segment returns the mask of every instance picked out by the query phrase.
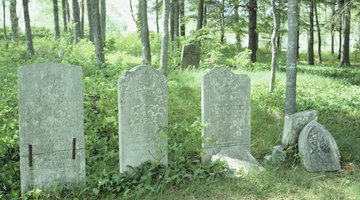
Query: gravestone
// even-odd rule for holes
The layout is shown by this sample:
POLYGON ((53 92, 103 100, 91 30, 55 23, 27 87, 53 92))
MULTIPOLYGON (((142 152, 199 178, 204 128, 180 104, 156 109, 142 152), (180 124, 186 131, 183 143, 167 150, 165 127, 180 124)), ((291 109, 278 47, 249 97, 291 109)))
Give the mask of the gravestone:
POLYGON ((241 151, 250 152, 250 78, 246 75, 240 75, 232 73, 229 69, 223 68, 216 68, 205 74, 202 81, 202 88, 201 93, 202 97, 202 122, 205 126, 202 131, 202 135, 206 140, 202 143, 205 153, 202 158, 203 163, 211 160, 211 156, 223 151, 241 151))
POLYGON ((309 123, 313 120, 317 120, 318 116, 318 112, 315 110, 308 110, 310 111, 305 111, 296 113, 288 116, 285 116, 283 134, 282 139, 282 143, 286 145, 292 145, 297 144, 299 135, 302 129, 309 123))
POLYGON ((76 182, 85 179, 85 154, 84 131, 83 94, 82 71, 81 67, 54 63, 49 63, 45 64, 37 64, 21 67, 18 72, 19 90, 20 155, 21 192, 23 193, 35 185, 44 188, 50 187, 54 181, 59 181, 63 183, 76 182))
POLYGON ((120 172, 128 171, 128 166, 135 167, 148 160, 156 160, 163 164, 167 165, 167 134, 166 130, 167 126, 167 79, 161 72, 149 66, 142 65, 134 68, 128 71, 124 71, 118 82, 119 90, 118 95, 119 117, 119 122, 120 172))
POLYGON ((187 45, 183 45, 181 56, 181 68, 186 68, 189 66, 193 66, 198 67, 200 62, 200 47, 196 44, 185 44, 187 45))
POLYGON ((336 143, 334 139, 330 133, 322 125, 315 121, 311 121, 309 124, 304 127, 299 136, 299 140, 298 142, 301 161, 304 167, 310 172, 336 171, 341 170, 340 161, 340 154, 336 143))

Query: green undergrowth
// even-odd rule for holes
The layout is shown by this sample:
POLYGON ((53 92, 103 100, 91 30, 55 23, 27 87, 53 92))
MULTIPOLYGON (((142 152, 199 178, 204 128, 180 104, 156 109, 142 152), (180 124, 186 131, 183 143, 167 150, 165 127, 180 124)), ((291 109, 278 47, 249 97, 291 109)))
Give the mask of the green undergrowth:
MULTIPOLYGON (((42 62, 58 62, 82 66, 84 73, 84 101, 86 152, 86 183, 64 185, 56 182, 52 188, 44 191, 40 188, 36 188, 23 195, 23 199, 202 199, 356 199, 360 194, 360 171, 360 104, 359 67, 341 68, 337 66, 314 66, 298 65, 297 111, 314 109, 319 111, 319 121, 332 133, 340 149, 343 171, 336 173, 307 173, 297 159, 281 163, 263 163, 262 157, 271 152, 274 145, 280 144, 283 124, 285 98, 285 74, 282 67, 278 74, 275 88, 272 94, 268 92, 269 65, 260 62, 247 68, 243 66, 235 67, 232 54, 225 48, 223 56, 215 53, 208 62, 218 63, 224 56, 236 73, 244 73, 249 75, 252 83, 251 124, 252 154, 267 168, 264 173, 237 178, 231 178, 231 173, 224 163, 202 164, 199 159, 202 153, 201 144, 201 96, 200 91, 201 79, 207 68, 183 70, 177 68, 179 51, 173 52, 168 76, 169 138, 169 167, 152 162, 147 162, 127 173, 119 174, 117 81, 123 70, 129 69, 141 63, 140 53, 141 45, 134 35, 108 39, 106 49, 107 64, 101 70, 96 67, 93 46, 86 39, 75 45, 69 45, 66 39, 58 41, 44 35, 45 38, 35 37, 36 56, 30 57, 27 53, 23 43, 17 43, 0 41, 0 126, 0 165, 2 169, 0 173, 0 199, 20 199, 20 186, 18 133, 17 70, 19 66, 42 62)), ((159 49, 159 38, 152 34, 152 49, 159 49)), ((154 50, 154 64, 158 65, 157 56, 159 52, 154 50)), ((204 44, 205 48, 212 48, 210 44, 204 44)))

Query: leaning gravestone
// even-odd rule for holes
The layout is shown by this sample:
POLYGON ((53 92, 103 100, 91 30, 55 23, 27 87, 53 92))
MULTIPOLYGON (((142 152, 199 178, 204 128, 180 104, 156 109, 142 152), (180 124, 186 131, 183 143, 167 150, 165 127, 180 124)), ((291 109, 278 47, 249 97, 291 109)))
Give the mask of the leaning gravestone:
POLYGON ((127 166, 135 167, 148 160, 156 160, 163 164, 167 165, 167 137, 166 133, 167 121, 167 79, 161 72, 149 66, 142 65, 134 68, 129 71, 124 71, 118 82, 119 86, 118 98, 119 114, 119 121, 120 173, 128 170, 127 166))
POLYGON ((340 161, 340 156, 338 148, 336 142, 332 136, 322 125, 315 121, 311 121, 309 124, 304 127, 299 136, 299 140, 298 142, 301 161, 305 168, 310 172, 335 171, 341 170, 340 161))
POLYGON ((305 111, 296 113, 288 116, 285 116, 283 134, 282 139, 282 143, 286 145, 292 145, 297 144, 298 140, 298 137, 302 129, 309 123, 313 120, 317 120, 318 116, 318 112, 315 110, 308 110, 310 111, 305 111))
POLYGON ((200 47, 196 44, 185 44, 187 45, 183 45, 181 56, 181 68, 186 68, 189 66, 193 66, 198 67, 200 62, 200 47))
POLYGON ((205 155, 202 157, 202 161, 205 162, 209 161, 213 155, 223 152, 222 156, 226 156, 226 151, 239 151, 250 152, 250 78, 246 75, 240 75, 232 73, 229 69, 223 68, 216 68, 205 74, 202 81, 202 89, 201 93, 202 97, 202 121, 205 126, 203 129, 202 134, 205 140, 202 145, 205 151, 205 155))
POLYGON ((85 179, 85 154, 84 131, 83 96, 82 71, 81 67, 52 63, 46 64, 36 64, 19 68, 18 74, 19 88, 20 158, 21 192, 23 193, 32 187, 37 186, 45 188, 50 187, 54 181, 59 181, 64 183, 77 182, 85 179))

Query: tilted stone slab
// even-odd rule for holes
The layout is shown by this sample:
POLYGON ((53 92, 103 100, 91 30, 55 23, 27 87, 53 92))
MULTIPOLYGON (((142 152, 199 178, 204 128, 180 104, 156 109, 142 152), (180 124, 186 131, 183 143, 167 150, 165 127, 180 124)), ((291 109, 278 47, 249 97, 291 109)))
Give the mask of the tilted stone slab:
POLYGON ((250 78, 246 75, 233 74, 229 69, 223 68, 216 68, 205 74, 202 81, 202 122, 205 126, 202 131, 202 135, 205 140, 202 144, 206 154, 202 157, 203 162, 206 162, 210 160, 212 155, 214 155, 223 150, 235 148, 239 150, 250 152, 250 78))
POLYGON ((189 66, 193 66, 198 67, 200 62, 200 49, 199 45, 195 44, 187 44, 183 45, 181 56, 181 68, 186 68, 189 66))
POLYGON ((38 186, 44 188, 50 187, 54 181, 59 181, 63 183, 76 182, 81 181, 85 179, 85 153, 84 130, 83 95, 82 71, 81 67, 52 63, 45 64, 36 64, 19 68, 18 74, 19 88, 20 157, 21 192, 23 193, 34 186, 38 186))
POLYGON ((310 111, 305 111, 296 113, 288 116, 285 116, 283 134, 282 139, 282 143, 288 145, 292 145, 297 144, 299 135, 302 129, 309 123, 314 120, 317 120, 318 116, 318 112, 315 110, 308 110, 310 111))
POLYGON ((128 71, 124 71, 118 82, 119 90, 118 95, 119 117, 119 123, 120 171, 123 172, 129 169, 127 166, 135 167, 148 160, 156 160, 163 164, 167 165, 167 122, 167 79, 161 72, 149 66, 142 65, 134 68, 128 71))
POLYGON ((309 124, 304 127, 299 136, 299 140, 298 142, 301 161, 306 170, 310 172, 336 171, 341 170, 340 161, 340 156, 338 148, 336 143, 333 137, 325 127, 315 121, 311 121, 309 124))

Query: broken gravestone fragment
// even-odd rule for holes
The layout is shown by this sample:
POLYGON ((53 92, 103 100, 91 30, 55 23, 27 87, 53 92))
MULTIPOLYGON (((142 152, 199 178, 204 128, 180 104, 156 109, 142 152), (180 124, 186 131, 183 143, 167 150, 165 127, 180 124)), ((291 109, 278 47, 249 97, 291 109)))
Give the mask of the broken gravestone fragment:
POLYGON ((336 171, 341 170, 340 161, 340 156, 338 148, 336 143, 333 137, 325 127, 313 120, 309 124, 304 127, 299 136, 298 144, 301 161, 306 170, 310 172, 336 171))
POLYGON ((319 113, 315 110, 308 110, 310 111, 305 111, 296 113, 288 116, 285 116, 284 126, 282 140, 282 144, 289 146, 297 144, 298 140, 299 134, 304 127, 310 122, 313 120, 317 120, 318 114, 319 113))

